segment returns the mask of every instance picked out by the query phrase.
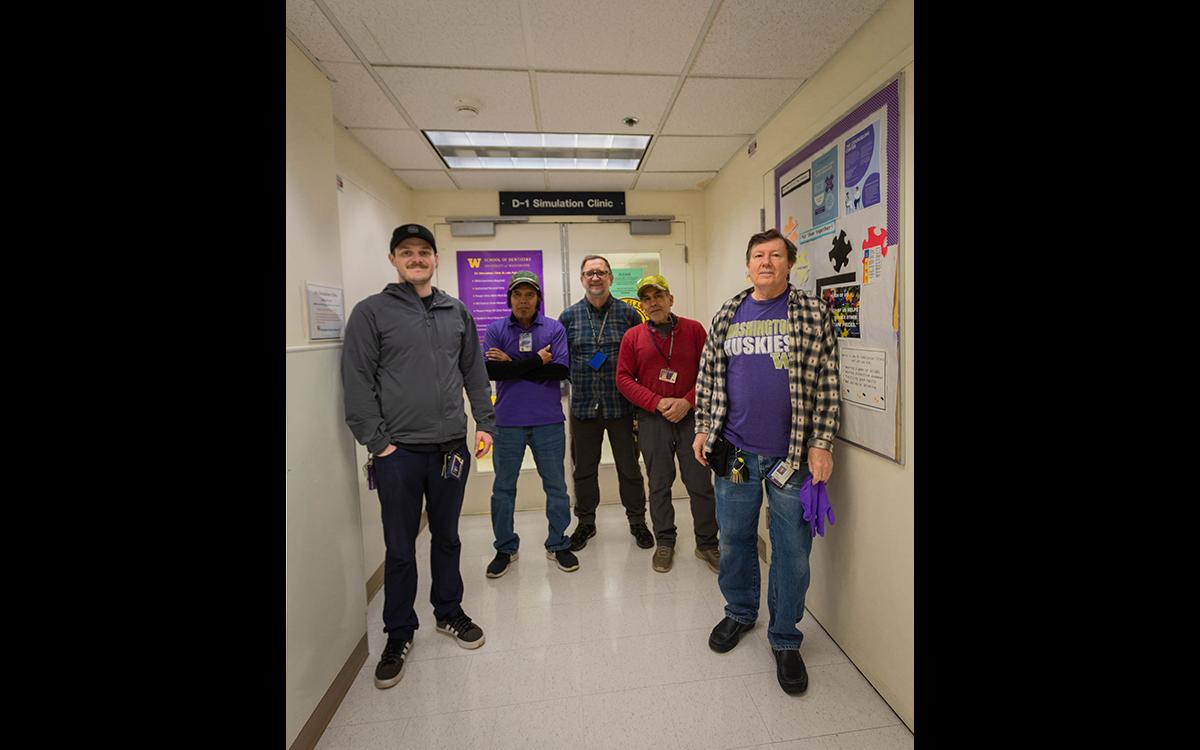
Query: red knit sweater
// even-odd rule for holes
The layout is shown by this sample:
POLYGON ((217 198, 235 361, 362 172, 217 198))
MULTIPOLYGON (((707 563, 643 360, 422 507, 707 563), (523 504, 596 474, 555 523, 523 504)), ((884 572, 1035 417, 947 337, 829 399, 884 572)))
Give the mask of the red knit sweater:
POLYGON ((686 398, 695 407, 695 388, 700 357, 706 340, 706 330, 697 321, 676 316, 673 352, 670 359, 670 369, 679 374, 674 384, 659 380, 660 371, 668 366, 665 355, 672 351, 670 337, 664 339, 646 323, 629 329, 625 334, 620 345, 616 375, 616 382, 619 392, 635 406, 653 412, 662 397, 686 398))

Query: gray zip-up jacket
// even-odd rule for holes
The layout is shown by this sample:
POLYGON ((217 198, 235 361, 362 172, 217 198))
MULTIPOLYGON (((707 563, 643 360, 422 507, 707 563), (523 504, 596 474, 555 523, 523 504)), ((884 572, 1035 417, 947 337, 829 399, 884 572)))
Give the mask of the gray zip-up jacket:
POLYGON ((414 288, 409 283, 391 283, 381 292, 356 304, 345 326, 342 366, 346 420, 357 441, 365 445, 373 455, 382 451, 391 443, 438 444, 466 437, 467 424, 462 395, 465 386, 479 431, 496 433, 490 385, 475 323, 462 302, 434 287, 431 309, 427 312, 414 288))

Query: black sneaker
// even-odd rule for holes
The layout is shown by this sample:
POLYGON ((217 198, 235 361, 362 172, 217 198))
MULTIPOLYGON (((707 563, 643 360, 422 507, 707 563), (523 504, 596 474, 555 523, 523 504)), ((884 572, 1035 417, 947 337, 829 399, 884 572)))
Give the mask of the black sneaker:
POLYGON ((496 556, 486 569, 486 576, 489 578, 497 578, 503 576, 509 569, 511 563, 517 561, 519 554, 516 552, 510 555, 502 552, 497 552, 496 556))
POLYGON ((461 647, 468 649, 474 649, 483 645, 485 641, 483 630, 470 619, 461 609, 458 615, 444 620, 438 620, 436 624, 436 630, 454 638, 461 647))
POLYGON ((587 544, 587 540, 596 535, 596 526, 593 524, 586 524, 580 523, 571 537, 571 543, 570 550, 575 551, 582 550, 587 544))
POLYGON ((547 550, 546 555, 548 559, 555 560, 559 569, 568 572, 572 572, 579 569, 579 562, 577 557, 569 550, 564 549, 556 551, 547 550))
POLYGON ((412 645, 412 641, 389 640, 384 649, 379 662, 375 671, 375 686, 380 689, 390 688, 401 680, 407 655, 412 645))
POLYGON ((645 524, 646 523, 634 523, 630 525, 630 533, 635 537, 637 545, 641 548, 648 549, 655 546, 654 537, 645 524))

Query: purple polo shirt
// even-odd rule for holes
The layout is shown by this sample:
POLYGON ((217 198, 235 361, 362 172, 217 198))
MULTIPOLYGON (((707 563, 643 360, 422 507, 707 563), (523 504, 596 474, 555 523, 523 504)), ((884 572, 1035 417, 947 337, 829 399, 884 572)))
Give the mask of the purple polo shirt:
MULTIPOLYGON (((497 427, 524 427, 560 423, 565 421, 561 400, 559 381, 534 382, 526 379, 497 381, 495 409, 497 427)), ((521 328, 512 315, 493 321, 488 327, 484 336, 483 351, 495 347, 505 352, 515 361, 531 357, 537 358, 537 351, 550 344, 552 357, 551 363, 570 367, 565 329, 558 321, 537 313, 529 329, 521 328), (532 350, 528 352, 519 351, 519 336, 526 331, 533 333, 532 350)))

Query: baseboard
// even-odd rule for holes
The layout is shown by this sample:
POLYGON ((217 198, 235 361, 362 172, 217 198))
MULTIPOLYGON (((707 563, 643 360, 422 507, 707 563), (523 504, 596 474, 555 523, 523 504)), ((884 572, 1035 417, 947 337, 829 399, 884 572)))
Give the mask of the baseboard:
POLYGON ((370 577, 366 583, 366 594, 368 605, 381 588, 382 589, 384 577, 384 563, 381 563, 374 573, 370 577))
POLYGON ((317 744, 326 728, 340 706, 346 694, 365 663, 368 655, 368 638, 365 632, 361 639, 298 735, 288 750, 312 750, 317 744))

